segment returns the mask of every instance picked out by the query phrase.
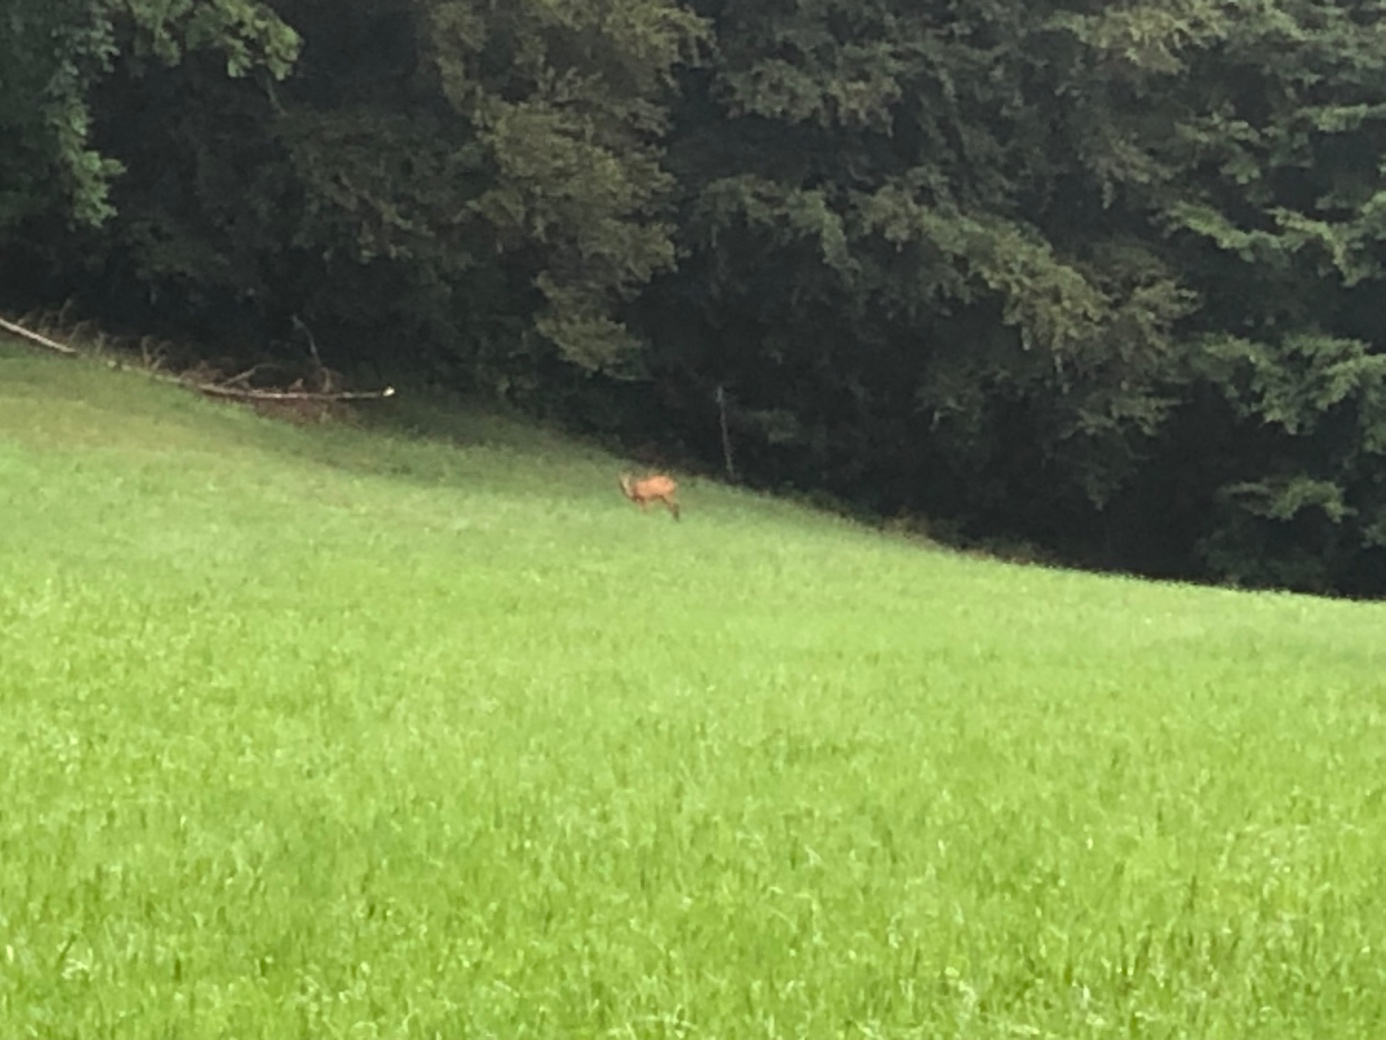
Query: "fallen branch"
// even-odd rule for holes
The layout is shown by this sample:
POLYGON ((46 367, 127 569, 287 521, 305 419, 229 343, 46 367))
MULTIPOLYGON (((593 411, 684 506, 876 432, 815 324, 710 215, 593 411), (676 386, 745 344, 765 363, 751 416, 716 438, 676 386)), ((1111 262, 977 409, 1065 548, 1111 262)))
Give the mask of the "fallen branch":
POLYGON ((76 356, 79 352, 71 347, 57 342, 0 317, 0 328, 13 334, 21 337, 41 346, 67 356, 76 356))
MULTIPOLYGON (((397 392, 390 385, 378 391, 349 392, 345 391, 259 390, 234 384, 245 382, 265 365, 258 365, 221 383, 204 383, 159 373, 156 366, 145 366, 152 378, 185 386, 208 396, 238 400, 276 402, 318 402, 327 403, 360 400, 377 400, 394 396, 397 392)), ((70 357, 80 356, 79 351, 0 317, 0 328, 45 348, 70 357)), ((315 344, 311 348, 314 359, 322 371, 315 344)), ((110 363, 115 367, 124 367, 118 360, 110 363)))
POLYGON ((329 402, 382 399, 394 396, 396 392, 390 385, 379 391, 346 392, 276 391, 246 389, 220 384, 188 384, 194 389, 208 396, 241 400, 280 402, 306 401, 329 402))

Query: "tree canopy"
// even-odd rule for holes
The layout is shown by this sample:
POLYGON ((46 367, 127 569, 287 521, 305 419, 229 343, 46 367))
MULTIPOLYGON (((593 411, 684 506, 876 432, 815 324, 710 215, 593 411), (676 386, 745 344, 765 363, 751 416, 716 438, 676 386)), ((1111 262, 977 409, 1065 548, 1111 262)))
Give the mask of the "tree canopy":
POLYGON ((920 513, 965 536, 1026 538, 1075 560, 1171 575, 1373 595, 1386 591, 1386 327, 1378 306, 1386 231, 1386 14, 1377 3, 1317 0, 919 3, 915 0, 369 0, 345 6, 320 0, 84 0, 63 5, 5 0, 13 32, 0 39, 0 125, 17 145, 0 156, 0 272, 25 300, 74 296, 95 313, 163 323, 269 350, 294 315, 326 330, 349 362, 420 370, 714 464, 721 406, 743 480, 829 493, 882 514, 920 513))

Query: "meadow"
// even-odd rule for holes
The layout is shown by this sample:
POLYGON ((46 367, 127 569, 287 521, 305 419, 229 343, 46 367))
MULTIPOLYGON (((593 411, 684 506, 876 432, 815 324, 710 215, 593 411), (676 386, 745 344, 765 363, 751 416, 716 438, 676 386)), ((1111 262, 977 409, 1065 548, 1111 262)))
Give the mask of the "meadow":
POLYGON ((0 1036, 22 1038, 1028 1038, 1381 1038, 1386 1028, 1386 606, 1150 583, 972 558, 703 480, 683 481, 684 521, 639 513, 615 488, 620 459, 488 409, 399 400, 353 424, 294 427, 106 368, 0 344, 0 1036))

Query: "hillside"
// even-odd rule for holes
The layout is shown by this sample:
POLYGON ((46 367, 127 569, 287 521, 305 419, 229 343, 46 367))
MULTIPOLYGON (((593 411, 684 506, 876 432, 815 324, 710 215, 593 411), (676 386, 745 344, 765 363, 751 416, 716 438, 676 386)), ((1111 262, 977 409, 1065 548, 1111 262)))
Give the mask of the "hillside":
POLYGON ((619 460, 500 415, 403 403, 359 426, 292 427, 96 366, 0 346, 0 1035, 48 1037, 1021 1037, 1378 1038, 1386 1018, 1386 607, 1154 584, 970 559, 702 481, 684 482, 684 522, 637 512, 615 489, 619 460))

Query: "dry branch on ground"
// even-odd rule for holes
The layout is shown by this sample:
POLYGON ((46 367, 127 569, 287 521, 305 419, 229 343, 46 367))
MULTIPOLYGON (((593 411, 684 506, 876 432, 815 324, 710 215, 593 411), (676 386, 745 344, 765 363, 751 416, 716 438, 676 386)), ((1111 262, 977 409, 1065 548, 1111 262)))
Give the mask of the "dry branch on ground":
MULTIPOLYGON (((146 357, 146 365, 151 376, 160 380, 177 384, 214 398, 264 403, 296 403, 303 402, 327 404, 363 400, 377 400, 392 397, 397 392, 391 385, 375 391, 342 391, 332 390, 312 391, 298 388, 301 383, 285 390, 253 388, 247 385, 249 378, 265 366, 257 365, 246 371, 225 379, 208 379, 208 366, 198 366, 180 375, 168 375, 158 371, 158 366, 149 364, 146 357)), ((79 350, 0 317, 0 328, 36 345, 69 357, 81 356, 79 350)), ((314 360, 321 374, 328 372, 321 365, 314 342, 313 347, 314 360)), ((328 386, 335 384, 335 379, 324 379, 328 386)))
POLYGON ((79 352, 74 348, 58 342, 22 326, 0 318, 0 328, 33 343, 66 356, 76 356, 79 352))

